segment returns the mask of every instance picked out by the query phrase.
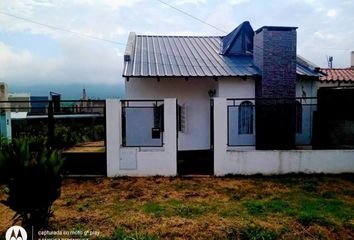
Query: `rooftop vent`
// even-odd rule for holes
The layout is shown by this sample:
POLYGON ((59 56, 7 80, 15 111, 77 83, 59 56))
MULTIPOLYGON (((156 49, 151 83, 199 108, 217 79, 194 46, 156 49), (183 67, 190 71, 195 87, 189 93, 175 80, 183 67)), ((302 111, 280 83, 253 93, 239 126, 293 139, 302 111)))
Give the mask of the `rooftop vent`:
POLYGON ((132 56, 134 52, 134 47, 136 36, 135 32, 130 32, 128 39, 128 40, 124 55, 124 61, 130 61, 132 58, 132 56))
POLYGON ((236 28, 230 33, 226 36, 222 38, 221 54, 224 55, 242 55, 251 54, 253 51, 253 40, 254 32, 249 22, 245 21, 236 28))

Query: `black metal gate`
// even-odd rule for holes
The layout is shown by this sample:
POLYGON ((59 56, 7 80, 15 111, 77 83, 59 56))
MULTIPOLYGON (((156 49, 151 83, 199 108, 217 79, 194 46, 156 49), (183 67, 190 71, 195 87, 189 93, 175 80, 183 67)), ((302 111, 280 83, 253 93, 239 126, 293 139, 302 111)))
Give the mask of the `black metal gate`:
POLYGON ((187 117, 184 112, 183 106, 177 105, 177 175, 214 175, 214 112, 214 104, 213 99, 210 99, 210 110, 209 117, 210 129, 209 127, 210 135, 210 145, 209 149, 201 150, 178 150, 178 138, 179 134, 183 133, 183 129, 186 127, 184 122, 186 117, 187 117))

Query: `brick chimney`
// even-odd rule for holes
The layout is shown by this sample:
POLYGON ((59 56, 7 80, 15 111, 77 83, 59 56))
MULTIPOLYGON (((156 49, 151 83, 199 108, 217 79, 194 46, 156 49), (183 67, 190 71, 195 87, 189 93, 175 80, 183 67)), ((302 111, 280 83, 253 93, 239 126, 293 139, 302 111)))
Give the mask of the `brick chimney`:
POLYGON ((261 79, 256 80, 256 149, 292 149, 295 145, 295 109, 296 83, 296 27, 282 27, 266 26, 256 30, 254 38, 254 64, 261 72, 261 79))

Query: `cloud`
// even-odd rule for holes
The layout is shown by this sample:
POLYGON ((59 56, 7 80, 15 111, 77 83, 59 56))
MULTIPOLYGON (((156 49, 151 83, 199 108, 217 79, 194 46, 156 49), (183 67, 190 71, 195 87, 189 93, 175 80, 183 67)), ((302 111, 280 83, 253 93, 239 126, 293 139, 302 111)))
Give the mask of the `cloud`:
MULTIPOLYGON (((133 31, 139 34, 182 35, 224 35, 226 34, 199 22, 155 0, 33 0, 0 0, 0 9, 5 12, 91 36, 103 38, 111 41, 123 43, 123 45, 117 45, 94 40, 76 35, 55 30, 17 19, 0 15, 0 33, 7 37, 0 40, 0 81, 6 81, 10 84, 29 84, 47 82, 59 84, 76 83, 114 83, 122 81, 123 53, 129 32, 133 31), (38 50, 46 40, 52 43, 43 45, 43 52, 38 50), (37 43, 30 44, 29 38, 37 43)), ((298 53, 321 66, 325 66, 325 55, 334 55, 336 66, 348 66, 348 50, 333 51, 328 48, 346 49, 353 48, 354 31, 349 23, 354 22, 354 0, 338 0, 334 6, 330 1, 308 0, 292 0, 286 1, 276 0, 266 2, 262 0, 228 0, 224 1, 202 0, 173 0, 171 4, 227 32, 231 31, 245 20, 249 20, 255 30, 264 25, 281 25, 298 26, 298 53)))
POLYGON ((108 7, 114 9, 116 9, 122 7, 132 6, 140 2, 142 2, 142 0, 66 0, 67 3, 72 3, 80 5, 85 5, 99 7, 108 7))
POLYGON ((78 35, 86 35, 114 40, 116 37, 129 33, 123 26, 124 19, 121 16, 120 12, 125 8, 129 8, 142 0, 119 1, 103 0, 98 1, 94 0, 67 0, 63 1, 41 0, 29 0, 25 1, 15 0, 0 0, 0 10, 10 15, 4 15, 0 14, 0 31, 10 32, 24 32, 36 35, 46 35, 55 38, 60 38, 72 34, 59 29, 63 29, 78 33, 78 35), (48 27, 35 23, 42 23, 48 27))
POLYGON ((122 53, 116 49, 108 47, 105 45, 100 46, 94 43, 84 43, 81 41, 75 41, 71 40, 61 42, 63 50, 65 54, 59 58, 54 58, 38 56, 26 50, 18 51, 0 42, 0 63, 1 67, 0 76, 0 81, 6 82, 10 85, 19 85, 24 84, 31 85, 44 83, 49 84, 65 84, 78 83, 82 84, 99 83, 105 84, 118 83, 121 81, 122 64, 122 53))
POLYGON ((115 28, 113 32, 113 34, 120 35, 127 33, 128 31, 124 28, 120 26, 119 26, 115 28))
POLYGON ((177 0, 176 3, 176 5, 191 4, 198 5, 202 3, 204 3, 207 1, 205 0, 177 0))
POLYGON ((332 18, 332 19, 336 17, 338 13, 337 10, 333 9, 331 9, 327 11, 326 15, 331 18, 332 18))
POLYGON ((236 5, 246 2, 250 1, 248 0, 229 0, 229 3, 232 5, 236 5))
POLYGON ((331 33, 327 31, 319 30, 320 31, 316 31, 313 35, 315 35, 313 36, 321 40, 329 41, 331 42, 336 41, 340 41, 340 37, 337 35, 331 33))
POLYGON ((16 84, 21 83, 27 83, 32 81, 33 76, 41 80, 49 74, 55 69, 59 68, 61 64, 58 60, 47 58, 41 58, 34 55, 28 51, 16 51, 8 46, 1 42, 0 43, 0 55, 2 56, 0 59, 0 63, 2 71, 0 71, 0 80, 6 82, 11 82, 16 84))
POLYGON ((205 35, 205 32, 188 31, 187 31, 170 31, 172 32, 168 32, 164 35, 175 36, 201 36, 205 35))

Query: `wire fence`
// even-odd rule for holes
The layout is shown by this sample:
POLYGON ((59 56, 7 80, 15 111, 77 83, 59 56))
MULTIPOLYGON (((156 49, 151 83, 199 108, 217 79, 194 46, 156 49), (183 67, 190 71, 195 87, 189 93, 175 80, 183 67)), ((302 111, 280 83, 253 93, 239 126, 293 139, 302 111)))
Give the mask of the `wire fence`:
POLYGON ((62 100, 58 101, 42 100, 36 101, 0 101, 0 105, 1 119, 0 123, 1 129, 1 136, 9 138, 36 138, 41 139, 51 147, 65 151, 105 151, 105 101, 95 100, 62 100))

